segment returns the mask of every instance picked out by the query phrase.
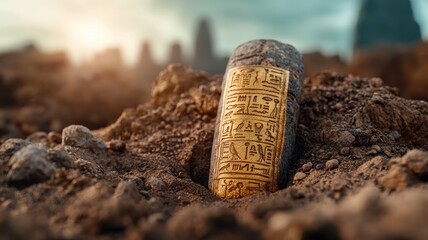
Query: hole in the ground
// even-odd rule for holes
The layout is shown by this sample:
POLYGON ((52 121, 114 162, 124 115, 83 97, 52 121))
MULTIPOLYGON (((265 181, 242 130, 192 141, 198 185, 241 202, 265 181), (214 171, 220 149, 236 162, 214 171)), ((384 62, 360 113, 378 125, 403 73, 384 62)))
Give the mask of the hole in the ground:
POLYGON ((194 146, 192 151, 192 155, 189 161, 189 175, 193 181, 208 188, 208 184, 210 168, 210 163, 212 144, 213 139, 212 136, 204 140, 199 142, 194 146))

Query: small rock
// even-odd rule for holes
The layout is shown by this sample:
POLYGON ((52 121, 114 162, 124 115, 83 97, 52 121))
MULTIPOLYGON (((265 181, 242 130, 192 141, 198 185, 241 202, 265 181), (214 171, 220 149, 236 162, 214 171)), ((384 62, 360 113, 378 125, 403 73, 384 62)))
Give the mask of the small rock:
POLYGON ((346 178, 342 177, 338 177, 334 179, 331 184, 331 189, 334 191, 340 191, 348 184, 348 180, 346 178))
POLYGON ((11 138, 7 140, 0 146, 0 154, 5 154, 3 155, 11 156, 17 152, 24 147, 32 144, 31 142, 23 139, 11 138))
POLYGON ((372 149, 375 150, 376 150, 377 153, 380 153, 382 150, 380 146, 378 145, 373 145, 372 149))
POLYGON ((7 175, 7 180, 11 185, 22 186, 30 185, 36 183, 42 182, 49 179, 54 168, 54 167, 47 159, 47 153, 46 149, 33 145, 28 145, 17 152, 13 155, 9 163, 10 169, 7 175))
POLYGON ((117 187, 116 188, 114 195, 114 197, 119 198, 125 198, 122 200, 126 200, 131 199, 135 201, 136 202, 138 202, 142 197, 139 191, 135 182, 133 181, 121 181, 117 187))
POLYGON ((340 146, 352 146, 355 142, 356 138, 353 136, 351 132, 347 131, 344 131, 340 133, 338 138, 337 140, 337 144, 340 146))
POLYGON ((380 184, 385 188, 387 189, 394 190, 398 190, 403 189, 409 186, 413 185, 418 182, 414 175, 406 168, 402 166, 396 164, 391 166, 387 173, 379 179, 380 184))
POLYGON ((336 159, 330 159, 332 160, 328 160, 325 164, 327 170, 331 170, 337 168, 339 165, 339 161, 336 159))
POLYGON ((388 162, 386 159, 381 156, 376 156, 370 160, 365 162, 361 165, 358 168, 354 173, 357 176, 361 176, 367 178, 373 179, 377 177, 378 175, 383 173, 387 168, 388 162))
POLYGON ((64 145, 93 150, 91 151, 97 152, 105 150, 106 146, 104 142, 100 139, 94 136, 89 129, 83 126, 79 125, 72 125, 67 127, 63 130, 62 137, 62 144, 64 145))
POLYGON ((320 170, 323 168, 323 164, 317 164, 315 167, 315 169, 320 170))
POLYGON ((43 132, 36 132, 34 133, 33 133, 26 138, 29 141, 33 143, 41 144, 45 145, 47 143, 48 139, 47 133, 43 132))
POLYGON ((175 108, 175 111, 180 114, 185 112, 186 110, 186 104, 182 98, 177 104, 175 108))
POLYGON ((391 152, 387 150, 384 151, 384 152, 386 156, 391 158, 393 156, 391 152))
POLYGON ((354 136, 356 141, 355 140, 355 145, 360 146, 366 146, 370 144, 370 137, 369 133, 363 130, 359 129, 352 129, 351 132, 353 136, 354 136))
POLYGON ((343 109, 343 104, 339 102, 340 103, 336 103, 333 107, 334 109, 339 111, 339 110, 343 109))
POLYGON ((156 191, 162 190, 165 189, 166 186, 164 182, 160 178, 152 176, 153 177, 149 177, 146 181, 146 184, 152 189, 156 191))
POLYGON ((378 180, 382 186, 388 189, 393 190, 399 190, 428 180, 428 153, 418 150, 411 150, 406 153, 403 157, 399 158, 394 158, 390 160, 391 167, 386 174, 378 180))
POLYGON ((366 154, 367 156, 372 155, 376 155, 377 153, 378 152, 374 149, 367 151, 366 154))
POLYGON ((394 130, 390 132, 389 135, 390 136, 395 140, 396 140, 401 137, 401 135, 398 131, 394 130))
POLYGON ((49 141, 52 143, 60 144, 62 142, 62 138, 61 134, 60 134, 56 132, 49 132, 47 136, 49 141))
POLYGON ((108 143, 108 148, 114 151, 119 152, 123 152, 126 148, 126 143, 124 141, 120 140, 113 140, 108 143))
POLYGON ((378 77, 373 77, 375 78, 370 78, 369 81, 374 87, 381 87, 383 85, 383 81, 382 79, 378 77))
POLYGON ((276 212, 269 218, 268 222, 268 226, 269 230, 274 231, 278 231, 283 229, 289 226, 293 221, 293 217, 290 213, 284 212, 278 212, 280 211, 276 212))
POLYGON ((402 158, 402 160, 413 173, 419 176, 426 177, 428 176, 428 152, 424 152, 419 150, 413 149, 415 150, 408 151, 402 158))
POLYGON ((57 147, 57 148, 48 149, 47 152, 47 157, 48 161, 49 161, 55 165, 55 167, 60 168, 62 167, 67 168, 76 168, 76 165, 70 155, 61 147, 57 147))
POLYGON ((306 173, 301 172, 297 172, 294 176, 294 181, 299 181, 304 179, 307 175, 306 173))
POLYGON ((348 156, 350 153, 350 148, 348 147, 344 147, 340 149, 340 154, 344 156, 348 156))
POLYGON ((313 166, 312 162, 308 162, 308 163, 303 164, 302 169, 303 172, 309 172, 311 170, 313 166))

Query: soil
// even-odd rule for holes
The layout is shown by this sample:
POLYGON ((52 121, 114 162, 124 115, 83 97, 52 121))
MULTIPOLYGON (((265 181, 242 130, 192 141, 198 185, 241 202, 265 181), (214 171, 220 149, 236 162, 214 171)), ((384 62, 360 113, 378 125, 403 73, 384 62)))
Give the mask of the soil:
POLYGON ((222 76, 213 76, 182 66, 170 66, 160 74, 154 85, 150 102, 125 110, 115 123, 106 128, 90 132, 84 126, 69 126, 61 133, 36 132, 25 139, 4 139, 0 151, 0 233, 1 239, 195 239, 427 239, 428 183, 428 102, 404 99, 397 95, 398 89, 384 86, 381 79, 339 75, 332 73, 321 73, 305 79, 301 102, 295 147, 286 188, 274 193, 264 193, 233 200, 220 200, 207 189, 212 140, 221 86, 222 76))

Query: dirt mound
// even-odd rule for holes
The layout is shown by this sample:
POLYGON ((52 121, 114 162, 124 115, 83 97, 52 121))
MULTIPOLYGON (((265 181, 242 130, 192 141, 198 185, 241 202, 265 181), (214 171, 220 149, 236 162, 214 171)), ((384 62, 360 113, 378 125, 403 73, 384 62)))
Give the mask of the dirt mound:
POLYGON ((82 126, 71 126, 63 130, 62 137, 54 133, 39 133, 29 136, 27 140, 9 139, 0 148, 0 233, 18 239, 68 238, 183 239, 345 239, 424 239, 426 233, 428 156, 428 102, 408 100, 398 97, 396 88, 384 87, 380 78, 368 79, 324 73, 306 79, 303 91, 297 136, 287 188, 275 193, 264 193, 233 200, 219 200, 206 188, 216 112, 221 91, 221 76, 212 76, 181 66, 171 66, 161 73, 153 89, 151 102, 124 111, 120 118, 110 126, 92 133, 82 126), (50 166, 47 171, 39 166, 50 166))

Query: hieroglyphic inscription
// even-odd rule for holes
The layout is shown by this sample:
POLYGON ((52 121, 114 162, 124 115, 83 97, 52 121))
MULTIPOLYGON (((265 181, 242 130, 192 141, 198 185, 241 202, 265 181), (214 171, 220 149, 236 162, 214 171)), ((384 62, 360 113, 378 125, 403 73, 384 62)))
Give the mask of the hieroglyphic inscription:
POLYGON ((279 171, 279 163, 283 148, 286 117, 286 104, 289 76, 289 72, 281 68, 261 66, 242 66, 230 69, 227 74, 222 101, 222 110, 219 131, 217 157, 212 188, 215 194, 223 198, 237 198, 263 191, 274 191, 278 189, 277 182, 279 171))

